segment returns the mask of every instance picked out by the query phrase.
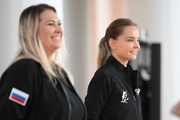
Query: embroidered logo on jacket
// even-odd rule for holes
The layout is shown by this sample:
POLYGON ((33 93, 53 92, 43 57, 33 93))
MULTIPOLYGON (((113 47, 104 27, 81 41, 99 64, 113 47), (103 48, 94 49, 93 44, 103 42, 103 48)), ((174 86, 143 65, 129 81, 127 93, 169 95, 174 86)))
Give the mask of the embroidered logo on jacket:
POLYGON ((140 89, 138 88, 135 89, 136 95, 139 95, 140 93, 140 89))
POLYGON ((129 97, 128 99, 127 93, 128 92, 123 90, 122 98, 121 103, 128 103, 129 97))
POLYGON ((12 88, 9 98, 11 100, 24 106, 25 106, 29 96, 28 94, 15 88, 12 88))

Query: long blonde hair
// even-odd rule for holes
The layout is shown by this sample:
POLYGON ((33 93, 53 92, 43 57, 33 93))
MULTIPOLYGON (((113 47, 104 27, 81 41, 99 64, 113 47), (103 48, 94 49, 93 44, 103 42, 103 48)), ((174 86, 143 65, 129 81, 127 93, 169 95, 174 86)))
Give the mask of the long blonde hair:
POLYGON ((125 27, 130 26, 135 26, 137 25, 130 20, 131 19, 124 18, 121 18, 114 20, 108 27, 106 30, 105 37, 102 38, 99 43, 98 56, 97 62, 98 68, 105 64, 105 63, 107 59, 111 53, 111 49, 109 45, 109 39, 111 38, 115 40, 116 40, 116 38, 122 34, 124 30, 125 27))
MULTIPOLYGON (((20 59, 26 58, 30 58, 40 63, 44 70, 47 75, 53 83, 55 83, 54 79, 56 76, 55 72, 54 70, 58 71, 63 78, 64 78, 63 74, 62 73, 63 68, 57 62, 60 58, 60 50, 58 50, 54 53, 50 59, 48 58, 47 57, 45 50, 38 35, 38 28, 40 19, 39 16, 43 11, 48 10, 53 10, 56 14, 56 12, 55 8, 46 4, 40 4, 36 5, 33 5, 25 9, 21 14, 19 22, 19 39, 20 47, 18 52, 11 64, 15 62, 20 59)), ((66 49, 64 43, 62 43, 62 49, 61 47, 62 57, 64 56, 64 51, 66 51, 66 49)))

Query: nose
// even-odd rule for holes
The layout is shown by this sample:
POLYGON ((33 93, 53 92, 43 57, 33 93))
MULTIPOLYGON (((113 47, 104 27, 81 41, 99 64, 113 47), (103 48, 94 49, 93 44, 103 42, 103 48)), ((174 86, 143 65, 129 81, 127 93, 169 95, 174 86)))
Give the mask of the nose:
POLYGON ((55 32, 60 33, 62 32, 62 27, 58 25, 57 24, 55 32))
POLYGON ((139 51, 140 49, 140 45, 138 41, 137 40, 134 44, 134 48, 138 49, 139 51))

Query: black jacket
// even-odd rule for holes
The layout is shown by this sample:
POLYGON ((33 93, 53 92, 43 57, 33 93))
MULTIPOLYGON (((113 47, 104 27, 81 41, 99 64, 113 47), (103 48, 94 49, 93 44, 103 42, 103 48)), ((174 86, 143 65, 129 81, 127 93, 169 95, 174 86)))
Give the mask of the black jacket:
POLYGON ((31 59, 21 59, 9 67, 3 74, 1 78, 0 85, 0 119, 3 120, 74 120, 76 119, 81 120, 85 120, 85 109, 83 104, 76 92, 65 73, 65 77, 67 84, 65 84, 61 78, 57 79, 57 85, 55 86, 51 83, 40 64, 35 61, 31 59), (23 100, 28 101, 23 105, 21 102, 19 105, 17 98, 22 102, 23 100), (28 97, 20 92, 26 93, 29 97, 28 97), (15 96, 20 94, 21 98, 17 96, 15 96), (11 94, 13 90, 15 94, 11 94))
POLYGON ((141 104, 140 97, 135 91, 138 87, 137 75, 137 71, 132 70, 130 66, 126 67, 125 67, 121 64, 112 56, 110 56, 106 62, 102 67, 98 69, 90 82, 87 95, 85 99, 85 102, 87 110, 87 120, 142 120, 141 109, 141 104))

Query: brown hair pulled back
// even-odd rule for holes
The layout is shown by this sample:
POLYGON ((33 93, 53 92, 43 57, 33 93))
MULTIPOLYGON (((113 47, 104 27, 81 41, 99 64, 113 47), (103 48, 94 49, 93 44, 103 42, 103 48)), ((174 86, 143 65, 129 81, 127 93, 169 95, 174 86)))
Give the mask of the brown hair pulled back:
POLYGON ((102 66, 103 64, 104 66, 104 64, 111 53, 111 49, 109 45, 109 39, 111 38, 115 40, 116 40, 116 38, 121 35, 122 35, 123 32, 125 27, 130 26, 135 26, 137 25, 130 20, 131 19, 124 18, 120 18, 115 20, 108 26, 108 28, 106 30, 105 37, 104 37, 100 40, 98 52, 98 57, 97 62, 98 68, 102 66))

